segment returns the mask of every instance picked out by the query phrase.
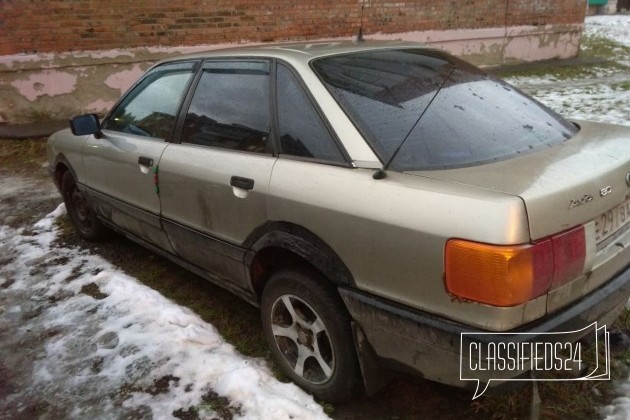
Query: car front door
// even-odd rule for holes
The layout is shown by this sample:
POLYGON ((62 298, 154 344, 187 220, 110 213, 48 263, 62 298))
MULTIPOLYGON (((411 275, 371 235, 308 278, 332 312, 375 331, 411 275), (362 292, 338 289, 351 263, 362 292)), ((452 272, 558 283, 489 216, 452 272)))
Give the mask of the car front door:
POLYGON ((97 212, 111 222, 129 232, 155 245, 172 252, 169 242, 160 224, 160 203, 156 177, 159 160, 171 137, 179 109, 187 88, 194 74, 196 62, 180 62, 158 66, 149 71, 142 80, 135 85, 108 116, 103 123, 102 136, 89 138, 84 147, 83 158, 88 192, 95 198, 97 212))
POLYGON ((272 153, 271 126, 270 62, 263 60, 233 60, 229 61, 209 61, 203 64, 201 75, 187 108, 181 129, 181 142, 171 144, 165 149, 160 161, 159 174, 160 197, 162 206, 163 225, 177 254, 214 276, 228 286, 247 287, 243 263, 244 251, 241 246, 252 231, 267 221, 267 196, 271 172, 276 160, 272 153))

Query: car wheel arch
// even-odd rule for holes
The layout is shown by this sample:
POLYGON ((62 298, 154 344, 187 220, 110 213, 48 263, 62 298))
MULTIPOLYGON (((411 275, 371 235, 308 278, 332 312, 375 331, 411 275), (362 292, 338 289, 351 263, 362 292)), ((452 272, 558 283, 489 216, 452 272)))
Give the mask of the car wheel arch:
POLYGON ((259 297, 266 281, 275 271, 292 266, 307 265, 318 271, 334 285, 354 286, 354 281, 351 272, 335 251, 324 241, 312 232, 300 226, 286 222, 270 222, 255 230, 244 243, 248 250, 245 263, 248 269, 253 289, 259 297))
POLYGON ((54 180, 56 185, 61 189, 61 183, 63 176, 66 171, 70 171, 74 179, 78 182, 78 179, 75 171, 64 154, 60 154, 55 158, 54 169, 54 180))

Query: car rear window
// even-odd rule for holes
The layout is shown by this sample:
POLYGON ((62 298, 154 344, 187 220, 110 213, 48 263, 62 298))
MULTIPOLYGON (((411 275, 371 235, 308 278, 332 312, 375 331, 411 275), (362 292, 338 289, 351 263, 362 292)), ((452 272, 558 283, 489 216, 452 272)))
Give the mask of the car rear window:
POLYGON ((316 59, 312 64, 314 70, 378 155, 392 169, 402 171, 455 168, 507 159, 566 141, 577 132, 575 126, 541 104, 513 87, 460 60, 440 52, 418 49, 389 49, 353 53, 316 59))

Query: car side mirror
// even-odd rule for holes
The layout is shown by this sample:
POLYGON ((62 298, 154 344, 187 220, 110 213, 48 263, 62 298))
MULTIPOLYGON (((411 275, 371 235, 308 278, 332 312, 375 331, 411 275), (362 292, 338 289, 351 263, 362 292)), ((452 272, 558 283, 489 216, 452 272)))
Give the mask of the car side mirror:
POLYGON ((70 125, 72 133, 76 136, 93 135, 97 138, 102 138, 103 136, 99 120, 96 114, 85 114, 72 118, 70 121, 70 125))

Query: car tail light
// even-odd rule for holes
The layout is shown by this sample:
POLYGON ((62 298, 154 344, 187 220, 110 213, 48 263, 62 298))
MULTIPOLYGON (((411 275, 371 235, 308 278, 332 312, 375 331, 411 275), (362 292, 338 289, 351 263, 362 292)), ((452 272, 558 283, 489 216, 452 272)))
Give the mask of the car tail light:
POLYGON ((574 279, 583 273, 584 265, 586 257, 586 243, 584 227, 580 226, 552 237, 554 268, 553 282, 551 288, 552 290, 574 279))
POLYGON ((456 239, 452 239, 447 242, 445 253, 445 280, 447 290, 455 296, 500 307, 514 306, 528 301, 542 295, 582 274, 586 253, 584 228, 580 226, 573 229, 531 244, 508 246, 499 246, 456 239))

